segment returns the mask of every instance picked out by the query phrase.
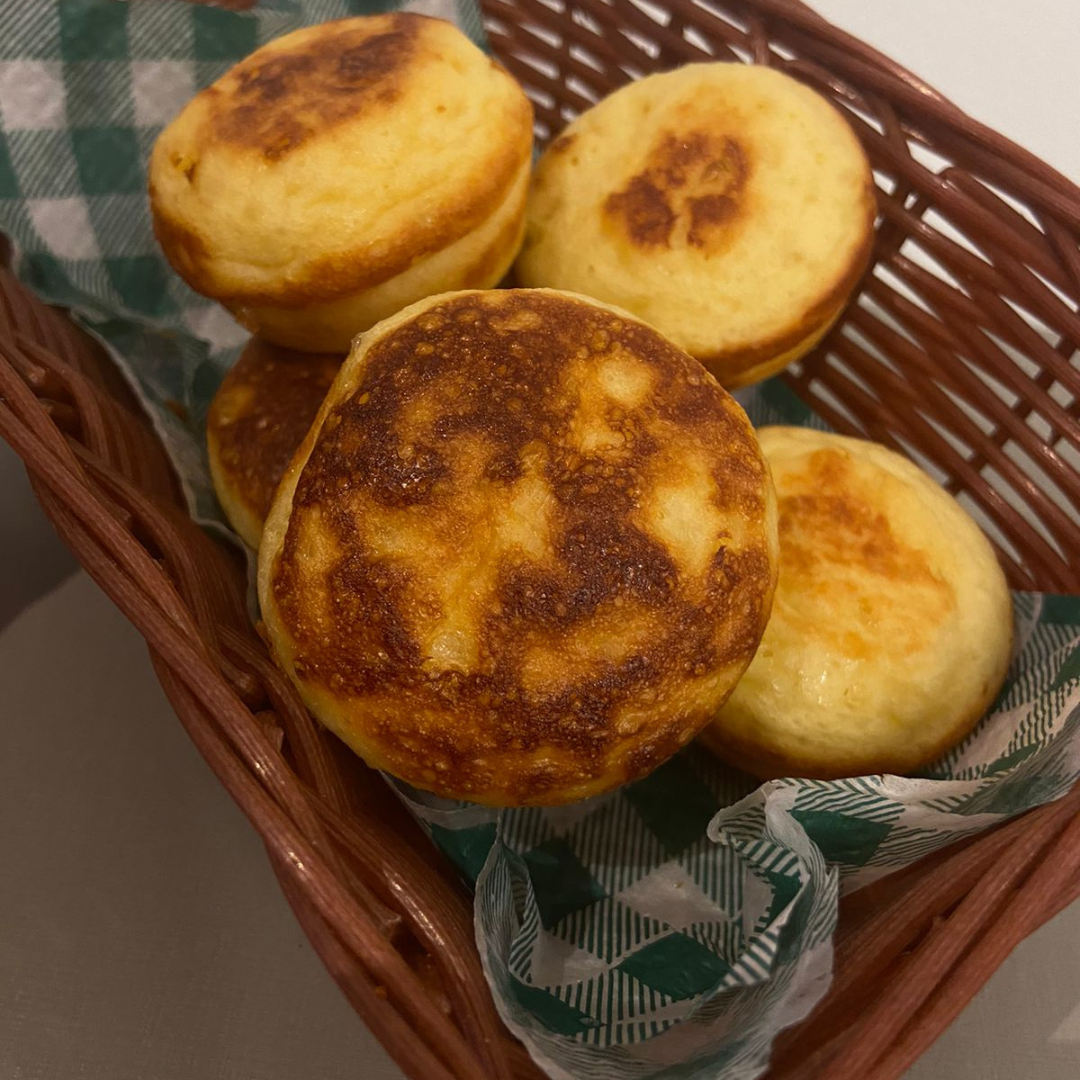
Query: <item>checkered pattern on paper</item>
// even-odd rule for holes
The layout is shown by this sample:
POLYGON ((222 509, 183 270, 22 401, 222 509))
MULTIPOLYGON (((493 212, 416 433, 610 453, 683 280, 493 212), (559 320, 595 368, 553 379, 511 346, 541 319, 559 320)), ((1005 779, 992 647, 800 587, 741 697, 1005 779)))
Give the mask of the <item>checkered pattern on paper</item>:
POLYGON ((787 820, 767 821, 764 812, 741 836, 736 829, 720 845, 708 840, 705 830, 719 808, 741 799, 754 785, 698 749, 680 755, 636 785, 573 808, 506 810, 498 816, 498 836, 477 882, 477 917, 484 963, 503 1014, 552 1076, 635 1077, 670 1074, 657 1067, 679 1065, 672 1076, 754 1076, 766 1059, 773 1026, 782 1016, 799 1016, 826 986, 838 881, 799 828, 787 820))
POLYGON ((721 808, 751 797, 755 782, 692 748, 633 786, 571 807, 497 811, 441 800, 398 784, 399 792, 466 878, 475 883, 478 945, 502 1015, 553 1077, 754 1076, 763 1066, 774 1031, 806 1014, 827 986, 838 882, 797 823, 763 808, 750 808, 718 845, 707 837, 707 827, 721 808))

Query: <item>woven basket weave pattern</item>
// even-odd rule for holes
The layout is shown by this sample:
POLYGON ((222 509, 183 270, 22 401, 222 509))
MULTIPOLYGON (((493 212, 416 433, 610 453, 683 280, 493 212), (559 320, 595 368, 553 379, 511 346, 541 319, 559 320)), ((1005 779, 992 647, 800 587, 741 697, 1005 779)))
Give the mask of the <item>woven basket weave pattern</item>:
MULTIPOLYGON (((846 109, 876 168, 880 217, 873 264, 848 315, 812 355, 785 376, 800 395, 838 430, 871 436, 916 458, 980 513, 994 535, 1014 586, 1080 592, 1080 558, 1074 540, 1080 495, 1080 374, 1073 364, 1080 336, 1080 192, 1046 166, 970 120, 919 81, 791 0, 640 8, 625 0, 577 6, 554 0, 485 0, 493 49, 534 98, 540 138, 550 138, 574 115, 628 79, 696 59, 738 59, 778 66, 823 91, 846 109)), ((147 638, 158 677, 195 744, 257 829, 297 917, 348 999, 407 1074, 426 1078, 537 1077, 538 1071, 500 1025, 474 951, 470 900, 380 779, 315 726, 248 623, 243 566, 188 520, 166 456, 118 375, 94 346, 62 316, 29 297, 9 273, 0 271, 0 432, 26 461, 42 507, 85 567, 147 638)), ((886 1080, 897 1077, 946 1026, 1018 941, 1080 893, 1080 791, 852 896, 842 909, 834 987, 811 1021, 781 1037, 772 1080, 886 1080)))

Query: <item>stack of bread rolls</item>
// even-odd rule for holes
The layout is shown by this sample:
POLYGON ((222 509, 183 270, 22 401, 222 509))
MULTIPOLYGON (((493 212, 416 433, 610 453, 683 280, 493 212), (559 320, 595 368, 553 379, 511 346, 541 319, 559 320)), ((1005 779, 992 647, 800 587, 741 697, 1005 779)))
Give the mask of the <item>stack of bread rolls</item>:
POLYGON ((331 23, 294 32, 261 48, 192 100, 158 138, 149 169, 155 231, 170 262, 192 287, 222 304, 255 335, 213 400, 206 431, 213 482, 226 517, 258 555, 258 591, 267 640, 311 712, 373 766, 441 795, 494 805, 558 804, 596 795, 643 776, 698 735, 728 760, 759 775, 831 776, 918 769, 964 735, 985 711, 1003 681, 1012 636, 1009 596, 990 544, 954 500, 909 462, 873 444, 791 428, 755 431, 727 389, 760 380, 806 353, 838 318, 869 261, 874 232, 873 183, 865 153, 839 112, 807 87, 776 71, 733 64, 699 64, 629 84, 575 120, 532 168, 532 109, 517 83, 448 22, 398 12, 331 23), (516 259, 517 288, 496 288, 516 259))

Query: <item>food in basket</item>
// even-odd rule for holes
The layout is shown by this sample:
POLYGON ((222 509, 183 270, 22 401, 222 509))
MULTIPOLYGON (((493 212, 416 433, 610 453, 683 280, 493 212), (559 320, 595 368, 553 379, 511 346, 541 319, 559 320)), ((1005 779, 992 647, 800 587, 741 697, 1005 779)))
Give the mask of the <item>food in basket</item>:
POLYGON ((869 259, 874 221, 873 179, 866 155, 848 124, 830 103, 794 79, 767 68, 733 63, 694 64, 628 84, 582 115, 553 142, 539 162, 530 193, 526 237, 515 271, 521 284, 573 290, 627 308, 697 358, 728 388, 761 380, 807 352, 835 322, 869 259))
POLYGON ((563 803, 594 795, 646 774, 692 739, 714 714, 748 664, 765 626, 775 582, 777 546, 774 491, 753 431, 741 409, 699 365, 649 326, 588 298, 553 291, 499 290, 450 294, 419 302, 361 336, 278 489, 259 552, 259 599, 271 649, 313 713, 372 765, 438 794, 494 805, 563 803))
POLYGON ((704 735, 704 741, 725 758, 759 776, 830 778, 887 772, 904 774, 930 763, 965 736, 993 702, 1004 681, 1011 651, 1013 625, 1010 592, 989 541, 960 505, 919 467, 878 444, 802 428, 766 427, 757 433, 775 481, 779 509, 780 573, 772 614, 759 650, 743 679, 704 735))
POLYGON ((315 417, 342 363, 342 356, 293 352, 252 338, 212 399, 207 418, 207 445, 210 471, 216 496, 231 526, 250 547, 258 549, 263 524, 279 480, 315 417))
POLYGON ((347 352, 353 335, 419 298, 449 289, 493 286, 505 275, 520 245, 532 146, 532 108, 517 83, 450 23, 404 12, 337 21, 295 31, 259 49, 194 98, 159 136, 150 161, 150 191, 155 230, 168 260, 194 289, 221 302, 249 329, 275 344, 308 351, 347 352))

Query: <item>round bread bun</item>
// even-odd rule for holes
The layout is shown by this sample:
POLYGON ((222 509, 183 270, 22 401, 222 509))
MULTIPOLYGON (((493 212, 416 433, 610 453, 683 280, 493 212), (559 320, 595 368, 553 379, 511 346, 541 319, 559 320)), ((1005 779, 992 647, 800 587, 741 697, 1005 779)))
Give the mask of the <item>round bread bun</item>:
POLYGON ((343 357, 292 352, 252 338, 213 397, 207 418, 207 446, 214 491, 230 525, 250 547, 258 549, 264 520, 270 508, 277 484, 311 424, 341 365, 343 357))
POLYGON ((916 465, 877 444, 801 428, 767 427, 757 433, 773 473, 779 506, 780 576, 770 622, 751 667, 703 737, 718 754, 759 777, 794 776, 825 779, 884 773, 908 773, 930 763, 963 738, 990 707, 1002 686, 1010 660, 1013 626, 1010 592, 989 541, 958 503, 916 465))
POLYGON ((732 388, 761 380, 810 350, 836 320, 870 258, 875 212, 872 172, 862 146, 840 113, 821 96, 793 79, 768 68, 737 63, 695 64, 628 84, 580 116, 552 143, 538 164, 529 198, 526 239, 515 270, 521 284, 574 290, 622 306, 655 327, 702 362, 724 386, 732 388))
POLYGON ((354 335, 423 296, 453 288, 493 286, 506 274, 521 242, 532 145, 532 108, 516 82, 447 21, 397 12, 326 23, 289 33, 259 49, 194 98, 164 130, 155 144, 149 168, 151 206, 157 238, 173 267, 196 290, 223 303, 249 329, 275 344, 308 351, 347 352, 354 335))
POLYGON ((421 301, 359 338, 278 490, 259 553, 259 599, 272 651, 314 714, 372 765, 440 795, 493 805, 559 804, 601 793, 649 772, 694 737, 728 694, 752 657, 766 621, 776 576, 775 503, 768 471, 745 413, 698 364, 640 321, 587 298, 550 291, 504 290, 450 294, 421 301))

